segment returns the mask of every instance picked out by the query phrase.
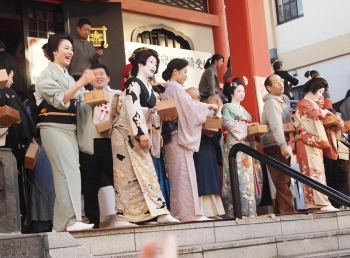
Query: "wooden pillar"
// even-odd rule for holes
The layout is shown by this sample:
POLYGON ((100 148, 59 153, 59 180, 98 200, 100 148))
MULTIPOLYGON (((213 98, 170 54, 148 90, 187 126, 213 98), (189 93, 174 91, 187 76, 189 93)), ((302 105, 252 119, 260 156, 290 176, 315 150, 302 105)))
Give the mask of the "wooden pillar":
POLYGON ((217 15, 219 19, 219 25, 217 26, 213 26, 213 33, 215 52, 216 53, 223 55, 225 60, 224 64, 218 71, 218 78, 221 83, 225 83, 223 81, 223 76, 226 70, 226 65, 229 55, 229 48, 228 37, 225 8, 224 0, 209 0, 208 3, 209 13, 212 14, 217 15))
POLYGON ((259 121, 258 101, 255 87, 260 87, 260 85, 255 85, 255 77, 266 77, 271 74, 270 65, 268 44, 264 8, 264 1, 258 0, 225 0, 227 25, 232 69, 235 77, 241 77, 246 76, 250 82, 246 88, 246 96, 242 104, 252 116, 254 121, 259 121))

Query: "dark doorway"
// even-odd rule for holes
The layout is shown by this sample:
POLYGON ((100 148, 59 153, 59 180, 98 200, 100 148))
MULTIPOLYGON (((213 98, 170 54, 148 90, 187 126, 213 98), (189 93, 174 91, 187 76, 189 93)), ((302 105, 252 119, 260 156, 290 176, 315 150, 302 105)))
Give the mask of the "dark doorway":
POLYGON ((63 2, 65 26, 65 30, 72 34, 76 33, 77 22, 81 18, 85 18, 91 21, 93 27, 100 27, 104 26, 107 27, 106 35, 107 37, 108 48, 104 50, 104 54, 101 58, 101 62, 109 68, 111 79, 110 86, 115 89, 119 89, 120 85, 121 72, 125 64, 125 54, 123 30, 121 3, 108 3, 102 2, 94 3, 74 1, 66 1, 63 2))

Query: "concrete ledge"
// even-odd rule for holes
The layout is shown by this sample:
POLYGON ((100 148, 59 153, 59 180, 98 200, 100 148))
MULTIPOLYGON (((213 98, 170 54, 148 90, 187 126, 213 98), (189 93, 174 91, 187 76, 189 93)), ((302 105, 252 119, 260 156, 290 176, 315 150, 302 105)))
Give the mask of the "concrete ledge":
POLYGON ((18 234, 13 234, 9 235, 0 235, 0 258, 11 258, 18 257, 25 258, 23 257, 34 258, 32 257, 39 258, 44 258, 49 257, 49 246, 47 238, 45 234, 30 234, 26 235, 18 234))

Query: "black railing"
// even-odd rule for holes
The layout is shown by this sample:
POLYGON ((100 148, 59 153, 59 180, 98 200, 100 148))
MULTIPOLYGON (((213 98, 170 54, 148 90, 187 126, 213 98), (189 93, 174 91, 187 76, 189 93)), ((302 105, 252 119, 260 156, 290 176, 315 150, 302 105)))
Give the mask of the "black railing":
POLYGON ((350 198, 344 194, 337 191, 333 189, 310 178, 286 165, 281 163, 274 159, 256 150, 251 148, 244 144, 238 143, 233 146, 230 150, 229 155, 229 162, 231 185, 234 214, 235 218, 242 218, 241 204, 241 200, 240 196, 239 187, 238 175, 236 167, 236 156, 239 151, 243 152, 252 157, 258 160, 265 165, 270 166, 285 174, 306 185, 321 193, 338 202, 346 206, 350 207, 350 198))

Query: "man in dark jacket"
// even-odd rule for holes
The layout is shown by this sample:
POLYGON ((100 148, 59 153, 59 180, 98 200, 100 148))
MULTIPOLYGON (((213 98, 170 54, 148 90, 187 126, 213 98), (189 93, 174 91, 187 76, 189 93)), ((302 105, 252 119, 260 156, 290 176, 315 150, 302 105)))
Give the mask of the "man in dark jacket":
POLYGON ((288 99, 294 99, 294 97, 292 93, 289 88, 289 83, 290 83, 295 86, 299 83, 298 79, 292 76, 286 71, 284 71, 283 66, 283 62, 278 60, 274 62, 273 65, 274 74, 279 75, 284 81, 284 93, 282 93, 286 95, 290 98, 288 99))

